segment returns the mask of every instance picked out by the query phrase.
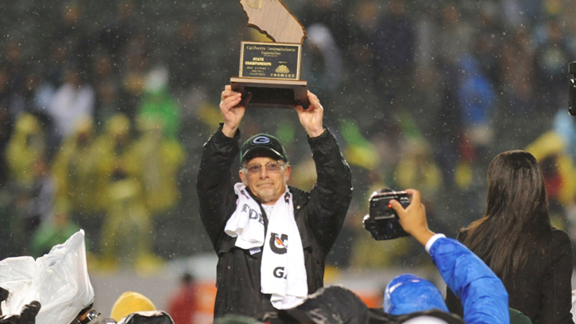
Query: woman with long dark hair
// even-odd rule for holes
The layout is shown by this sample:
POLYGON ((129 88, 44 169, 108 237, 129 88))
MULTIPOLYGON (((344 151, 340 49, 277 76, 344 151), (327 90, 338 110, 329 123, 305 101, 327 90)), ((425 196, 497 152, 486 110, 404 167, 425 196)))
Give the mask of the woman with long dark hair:
MULTIPOLYGON (((572 249, 571 243, 566 233, 551 226, 548 210, 548 200, 543 175, 537 161, 529 152, 517 150, 500 153, 492 161, 488 170, 488 188, 486 216, 474 221, 467 227, 459 231, 457 238, 484 261, 504 283, 509 295, 509 307, 520 311, 529 317, 533 323, 572 323, 571 302, 572 249)), ((448 288, 446 302, 452 312, 461 313, 460 303, 448 288)))

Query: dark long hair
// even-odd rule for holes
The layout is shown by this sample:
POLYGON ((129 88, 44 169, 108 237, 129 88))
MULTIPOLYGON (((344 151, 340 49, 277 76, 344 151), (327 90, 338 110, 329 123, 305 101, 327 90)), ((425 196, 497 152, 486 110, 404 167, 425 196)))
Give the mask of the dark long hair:
POLYGON ((526 265, 529 259, 537 254, 545 256, 547 252, 545 248, 551 236, 551 227, 548 209, 548 201, 542 172, 535 158, 529 152, 517 150, 500 153, 490 163, 487 176, 488 184, 487 207, 486 216, 470 224, 467 228, 463 230, 466 235, 463 242, 467 246, 475 253, 503 280, 511 279, 516 271, 526 265))

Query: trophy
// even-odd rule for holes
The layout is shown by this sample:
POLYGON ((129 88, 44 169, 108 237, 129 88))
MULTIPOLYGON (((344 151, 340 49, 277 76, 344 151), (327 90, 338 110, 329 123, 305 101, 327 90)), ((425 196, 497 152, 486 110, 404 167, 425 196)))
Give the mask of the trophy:
POLYGON ((240 0, 240 4, 248 18, 248 26, 256 28, 274 42, 258 42, 242 41, 241 46, 239 77, 231 77, 230 82, 233 90, 242 93, 243 97, 249 92, 253 95, 248 105, 254 106, 283 108, 289 108, 293 105, 301 105, 306 109, 309 104, 307 94, 307 82, 300 79, 301 55, 302 41, 307 37, 303 26, 290 12, 280 0, 240 0))

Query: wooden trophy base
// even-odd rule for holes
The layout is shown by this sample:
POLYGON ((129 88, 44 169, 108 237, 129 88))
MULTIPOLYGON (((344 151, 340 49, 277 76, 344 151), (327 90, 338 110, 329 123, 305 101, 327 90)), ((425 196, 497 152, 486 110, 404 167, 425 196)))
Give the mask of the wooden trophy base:
POLYGON ((293 105, 301 105, 304 109, 308 108, 309 104, 307 92, 307 81, 303 80, 288 80, 266 79, 232 77, 230 80, 232 90, 242 93, 243 98, 248 93, 252 93, 252 97, 248 105, 249 106, 272 108, 287 108, 291 109, 293 105))

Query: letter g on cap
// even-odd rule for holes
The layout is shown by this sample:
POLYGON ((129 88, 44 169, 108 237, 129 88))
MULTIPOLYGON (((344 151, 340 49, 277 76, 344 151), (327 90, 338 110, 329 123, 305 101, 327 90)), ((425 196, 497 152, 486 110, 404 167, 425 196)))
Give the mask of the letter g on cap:
POLYGON ((253 139, 252 143, 255 144, 267 144, 271 142, 270 138, 269 138, 266 136, 257 136, 257 137, 253 139))

